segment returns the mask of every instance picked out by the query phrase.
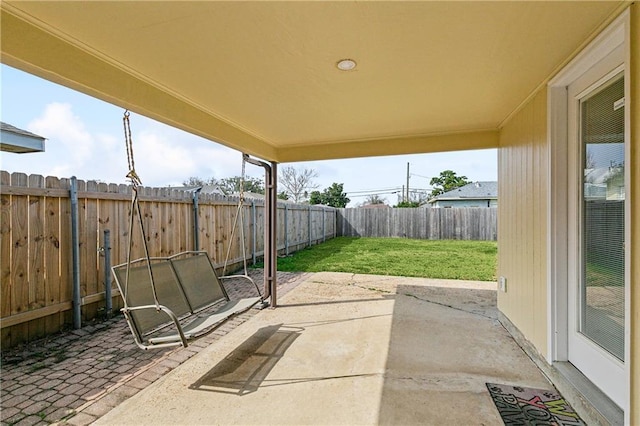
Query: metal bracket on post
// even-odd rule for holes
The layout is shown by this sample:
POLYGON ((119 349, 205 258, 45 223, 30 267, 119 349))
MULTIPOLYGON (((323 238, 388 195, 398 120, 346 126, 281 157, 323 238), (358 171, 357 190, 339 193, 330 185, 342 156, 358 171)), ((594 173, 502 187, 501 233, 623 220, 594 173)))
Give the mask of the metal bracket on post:
POLYGON ((265 297, 269 296, 271 307, 276 309, 277 305, 277 296, 276 292, 277 278, 277 232, 276 228, 277 222, 277 163, 271 161, 271 164, 251 158, 248 154, 243 154, 243 160, 250 164, 265 168, 265 206, 264 263, 264 283, 265 297))

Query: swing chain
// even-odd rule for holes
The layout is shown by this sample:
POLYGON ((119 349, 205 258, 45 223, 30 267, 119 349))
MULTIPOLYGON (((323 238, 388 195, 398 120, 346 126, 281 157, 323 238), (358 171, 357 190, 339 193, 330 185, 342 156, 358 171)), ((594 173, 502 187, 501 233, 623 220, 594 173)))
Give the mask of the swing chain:
POLYGON ((244 155, 242 161, 242 166, 240 180, 239 185, 240 183, 239 200, 240 205, 243 205, 244 203, 245 180, 246 166, 246 161, 244 157, 244 155))
POLYGON ((140 179, 135 170, 134 158, 133 151, 133 143, 131 134, 130 123, 130 119, 129 121, 130 113, 126 109, 123 118, 123 123, 127 156, 129 171, 126 176, 130 180, 134 190, 136 190, 138 186, 142 185, 141 179, 140 179))

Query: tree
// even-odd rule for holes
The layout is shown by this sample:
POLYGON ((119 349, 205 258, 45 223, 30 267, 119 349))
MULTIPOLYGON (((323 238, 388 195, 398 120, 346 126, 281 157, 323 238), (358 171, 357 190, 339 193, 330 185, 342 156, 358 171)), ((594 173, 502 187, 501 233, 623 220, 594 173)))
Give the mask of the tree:
POLYGON ((290 166, 286 166, 280 169, 279 184, 282 188, 282 192, 288 195, 291 200, 297 203, 304 201, 308 197, 311 190, 318 188, 318 185, 314 183, 314 179, 318 177, 318 175, 315 169, 304 168, 300 169, 290 166))
POLYGON ((468 181, 466 176, 457 176, 455 172, 450 170, 446 170, 441 172, 439 177, 435 177, 431 179, 430 184, 433 188, 431 193, 431 197, 434 197, 457 188, 461 187, 470 183, 470 181, 468 181))
MULTIPOLYGON (((232 177, 222 179, 217 183, 223 192, 228 195, 234 193, 240 192, 240 183, 242 179, 239 175, 238 176, 232 177)), ((260 194, 264 194, 265 192, 264 184, 262 180, 257 178, 249 177, 244 177, 244 192, 250 192, 260 194)))
POLYGON ((279 194, 278 192, 277 198, 281 200, 289 200, 289 196, 283 191, 282 190, 279 194))
POLYGON ((372 194, 367 196, 363 204, 364 205, 370 205, 385 204, 386 200, 387 199, 382 198, 377 194, 372 194))
POLYGON ((416 201, 401 201, 403 202, 399 202, 396 206, 393 207, 400 208, 415 208, 420 207, 420 202, 416 201))
POLYGON ((187 180, 183 181, 183 186, 188 187, 193 187, 209 185, 215 185, 219 182, 213 177, 206 179, 191 176, 187 180))
POLYGON ((324 189, 323 192, 317 191, 312 191, 310 195, 309 204, 321 204, 343 209, 348 204, 350 200, 343 191, 343 184, 334 183, 329 187, 324 189))

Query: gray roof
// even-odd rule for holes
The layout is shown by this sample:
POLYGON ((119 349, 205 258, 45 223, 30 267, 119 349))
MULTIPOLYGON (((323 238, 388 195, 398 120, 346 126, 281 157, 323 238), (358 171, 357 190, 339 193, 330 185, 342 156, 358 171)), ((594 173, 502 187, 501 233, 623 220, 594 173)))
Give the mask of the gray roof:
POLYGON ((497 181, 480 181, 478 182, 474 182, 453 190, 439 195, 428 201, 431 203, 440 200, 474 199, 498 199, 498 185, 497 181))
POLYGON ((3 122, 0 122, 0 130, 9 132, 24 136, 28 136, 30 137, 44 140, 45 138, 41 136, 35 134, 28 131, 24 130, 3 122))
POLYGON ((44 151, 44 144, 45 138, 43 137, 0 121, 0 149, 3 151, 18 153, 36 152, 40 152, 44 151))

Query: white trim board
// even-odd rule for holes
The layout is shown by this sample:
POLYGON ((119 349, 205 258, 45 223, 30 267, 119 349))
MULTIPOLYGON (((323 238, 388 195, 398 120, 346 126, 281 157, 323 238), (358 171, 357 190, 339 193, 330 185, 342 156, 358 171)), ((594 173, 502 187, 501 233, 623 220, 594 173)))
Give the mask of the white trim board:
MULTIPOLYGON (((548 363, 568 361, 568 327, 569 321, 566 308, 568 304, 568 271, 567 267, 569 255, 568 234, 569 219, 568 212, 569 185, 568 180, 568 110, 567 87, 621 45, 625 51, 625 64, 629 59, 629 13, 628 8, 548 83, 547 111, 549 162, 549 200, 547 214, 548 224, 547 247, 547 325, 547 348, 546 359, 548 363)), ((626 422, 628 422, 628 408, 630 404, 630 362, 625 363, 628 390, 624 407, 626 422)), ((626 340, 625 359, 630 360, 629 345, 630 315, 626 315, 626 340)), ((627 271, 625 306, 626 312, 630 312, 629 274, 627 271)), ((625 97, 629 101, 629 68, 625 65, 625 97)), ((629 202, 629 172, 626 173, 627 198, 629 202)), ((630 119, 629 107, 625 119, 629 128, 630 119)), ((627 225, 626 241, 630 241, 629 236, 630 229, 627 225)), ((626 150, 630 149, 629 137, 627 133, 626 150)), ((628 201, 626 216, 630 221, 629 205, 628 201)), ((629 264, 629 255, 627 250, 627 264, 629 264)))

